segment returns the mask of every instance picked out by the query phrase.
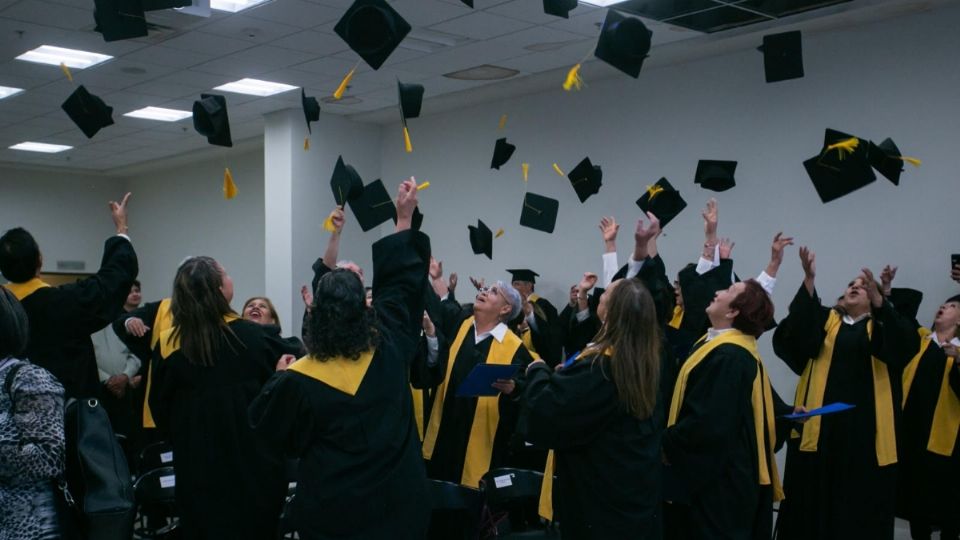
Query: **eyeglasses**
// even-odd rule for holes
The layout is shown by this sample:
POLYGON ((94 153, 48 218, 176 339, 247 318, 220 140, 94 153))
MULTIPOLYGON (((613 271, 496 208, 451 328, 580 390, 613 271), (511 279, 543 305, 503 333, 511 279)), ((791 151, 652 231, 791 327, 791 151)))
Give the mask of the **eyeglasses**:
POLYGON ((511 304, 503 292, 498 287, 494 286, 490 286, 488 287, 484 287, 480 288, 479 292, 485 294, 491 293, 495 295, 499 295, 507 304, 511 304))

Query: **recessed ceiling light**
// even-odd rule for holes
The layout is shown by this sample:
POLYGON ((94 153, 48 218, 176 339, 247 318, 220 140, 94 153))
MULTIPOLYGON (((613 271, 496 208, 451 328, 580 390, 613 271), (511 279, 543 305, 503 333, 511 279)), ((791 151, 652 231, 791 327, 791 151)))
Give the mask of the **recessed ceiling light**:
POLYGON ((56 65, 64 64, 68 67, 76 69, 84 69, 104 62, 113 58, 112 56, 84 51, 64 48, 46 45, 43 45, 35 49, 26 52, 15 58, 21 60, 43 64, 56 65))
POLYGON ((442 75, 447 78, 469 81, 481 81, 506 79, 517 75, 520 71, 512 69, 486 64, 442 75))
POLYGON ((15 95, 23 91, 23 89, 10 87, 0 86, 0 99, 1 99, 15 95))
POLYGON ((599 7, 606 7, 617 4, 625 2, 627 0, 580 0, 580 3, 588 5, 599 7))
POLYGON ((298 87, 280 83, 246 78, 241 80, 222 85, 215 88, 217 90, 259 96, 269 96, 295 89, 298 87))
POLYGON ((179 121, 192 116, 192 112, 150 106, 123 114, 123 116, 169 122, 179 121))
POLYGON ((10 149, 46 153, 57 153, 72 149, 72 146, 60 145, 36 142, 28 142, 30 141, 16 144, 10 147, 10 149))
POLYGON ((233 13, 239 12, 266 2, 270 0, 210 0, 210 8, 216 10, 225 11, 233 13))

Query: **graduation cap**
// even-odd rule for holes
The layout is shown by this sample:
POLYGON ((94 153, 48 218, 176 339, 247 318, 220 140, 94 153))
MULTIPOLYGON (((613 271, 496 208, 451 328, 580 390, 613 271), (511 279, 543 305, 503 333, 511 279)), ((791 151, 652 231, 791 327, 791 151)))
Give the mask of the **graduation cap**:
POLYGON ((908 288, 891 288, 889 298, 890 301, 894 306, 898 314, 909 319, 916 319, 920 305, 923 299, 923 293, 917 290, 908 288))
POLYGON ((419 84, 407 84, 403 83, 398 80, 398 99, 401 115, 401 121, 403 130, 405 149, 408 153, 412 152, 412 147, 407 126, 407 119, 419 117, 421 108, 424 91, 424 86, 419 84))
POLYGON ((679 193, 666 178, 660 178, 653 186, 649 186, 642 196, 636 202, 637 206, 644 212, 650 212, 658 218, 661 228, 665 228, 667 224, 675 218, 687 205, 679 193))
POLYGON ((496 140, 493 158, 491 164, 491 168, 499 170, 501 166, 507 163, 516 149, 515 145, 508 143, 506 138, 501 138, 496 140))
POLYGON ((377 70, 382 65, 412 28, 385 0, 355 0, 333 29, 372 69, 377 70))
POLYGON ((474 254, 485 254, 488 258, 492 260, 493 244, 493 233, 482 221, 478 219, 478 223, 476 227, 468 224, 470 244, 474 254))
POLYGON ((330 183, 337 206, 344 206, 347 202, 355 199, 362 195, 364 188, 361 178, 354 168, 343 161, 342 156, 338 156, 330 183))
POLYGON ((473 8, 474 7, 473 0, 461 0, 461 2, 471 8, 473 8))
POLYGON ((95 0, 94 20, 96 25, 94 31, 101 33, 105 42, 109 42, 147 36, 148 32, 146 20, 144 14, 144 8, 140 0, 95 0))
POLYGON ((598 192, 602 183, 602 171, 600 165, 593 165, 590 161, 589 157, 586 157, 567 175, 581 203, 585 202, 590 196, 598 192))
POLYGON ((626 17, 611 8, 607 13, 594 54, 598 58, 621 71, 635 78, 639 76, 643 62, 651 47, 652 32, 637 18, 626 17))
POLYGON ((695 176, 695 183, 700 185, 705 189, 720 192, 733 188, 736 184, 734 177, 734 173, 737 165, 737 161, 709 160, 699 160, 695 176))
POLYGON ((802 40, 800 30, 763 36, 763 44, 757 49, 763 53, 765 78, 767 83, 800 78, 804 76, 802 52, 802 40))
POLYGON ((868 158, 869 153, 868 146, 859 138, 829 128, 825 131, 824 144, 820 154, 804 162, 804 166, 822 202, 826 203, 848 194, 873 182, 876 178, 868 158))
POLYGON ((889 137, 877 145, 870 141, 868 153, 868 158, 871 165, 874 169, 895 185, 899 185, 900 174, 903 172, 903 163, 907 162, 916 166, 920 166, 920 161, 915 158, 907 157, 903 156, 894 142, 889 137))
POLYGON ((105 104, 101 98, 88 92, 85 87, 81 85, 64 101, 61 107, 88 138, 92 138, 100 129, 113 124, 112 115, 113 108, 105 104))
POLYGON ((528 269, 507 269, 506 271, 512 275, 512 281, 523 281, 533 283, 535 283, 535 278, 540 276, 535 272, 528 269))
POLYGON ((555 227, 558 212, 559 204, 558 200, 528 192, 524 196, 520 221, 520 225, 545 232, 552 233, 555 227))
POLYGON ((199 134, 206 136, 209 144, 228 147, 232 147, 232 141, 231 137, 225 97, 221 95, 207 94, 201 94, 201 100, 195 101, 192 108, 194 127, 199 134))
POLYGON ((319 120, 321 109, 318 100, 314 97, 307 97, 303 88, 301 88, 301 103, 308 129, 308 131, 312 134, 311 122, 314 122, 319 120))
POLYGON ((578 6, 578 0, 543 0, 543 5, 544 13, 565 18, 569 18, 569 12, 578 6))
POLYGON ((348 203, 363 231, 365 232, 387 221, 392 220, 396 221, 397 217, 396 208, 393 201, 384 186, 382 180, 378 179, 365 186, 361 194, 353 199, 348 199, 348 203))

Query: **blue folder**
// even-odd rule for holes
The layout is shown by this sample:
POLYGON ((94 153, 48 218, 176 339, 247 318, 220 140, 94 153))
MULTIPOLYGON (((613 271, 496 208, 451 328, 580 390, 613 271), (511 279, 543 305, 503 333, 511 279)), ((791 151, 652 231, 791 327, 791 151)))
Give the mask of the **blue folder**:
POLYGON ((520 365, 484 364, 477 364, 460 384, 456 393, 457 397, 495 396, 499 394, 498 390, 491 385, 499 379, 509 379, 513 377, 520 368, 520 365))
POLYGON ((855 405, 837 402, 822 407, 805 412, 784 415, 781 417, 792 420, 801 419, 810 417, 835 413, 854 408, 855 405))

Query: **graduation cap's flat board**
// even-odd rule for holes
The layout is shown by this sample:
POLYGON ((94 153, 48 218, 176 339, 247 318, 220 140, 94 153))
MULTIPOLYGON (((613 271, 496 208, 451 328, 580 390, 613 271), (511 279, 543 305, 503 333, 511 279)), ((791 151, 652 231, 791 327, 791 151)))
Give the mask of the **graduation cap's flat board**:
POLYGON ((679 193, 666 178, 662 178, 653 185, 649 187, 636 202, 637 206, 644 212, 650 212, 656 216, 660 223, 661 228, 665 228, 667 224, 675 218, 687 205, 679 193))
POLYGON ((102 128, 113 124, 112 115, 113 108, 106 105, 101 98, 88 92, 85 87, 81 85, 60 106, 87 137, 91 138, 102 128))
POLYGON ((474 254, 483 254, 492 260, 493 240, 493 233, 482 221, 478 219, 478 223, 476 227, 468 225, 471 248, 474 254))
POLYGON ((804 77, 804 72, 802 52, 802 39, 800 30, 763 36, 763 43, 759 49, 763 54, 765 79, 767 83, 771 83, 804 77))
POLYGON ((520 225, 542 231, 548 233, 552 233, 555 227, 559 205, 559 200, 528 192, 524 197, 520 221, 520 225))
POLYGON ((403 120, 419 117, 421 110, 424 91, 424 86, 420 84, 411 84, 403 83, 398 80, 398 90, 399 104, 403 120))
POLYGON ((593 165, 588 157, 585 157, 567 176, 581 203, 583 203, 592 195, 598 193, 602 183, 602 171, 600 165, 593 165))
POLYGON ((95 0, 94 18, 95 24, 94 31, 101 33, 105 42, 109 42, 148 36, 148 29, 141 0, 95 0))
POLYGON ((342 207, 349 201, 356 199, 363 194, 364 188, 361 178, 354 168, 343 161, 342 156, 339 155, 330 181, 331 188, 337 205, 342 207))
POLYGON ((494 152, 491 164, 491 168, 499 170, 501 166, 507 163, 516 149, 515 145, 508 143, 506 138, 501 138, 496 140, 494 152))
POLYGON ((474 6, 474 4, 473 0, 461 0, 461 2, 471 8, 475 7, 474 6))
POLYGON ((378 179, 365 186, 360 196, 352 200, 348 203, 362 230, 366 232, 388 221, 397 219, 396 208, 382 181, 378 179))
POLYGON ((578 0, 543 0, 543 5, 544 13, 565 18, 569 18, 569 12, 578 6, 578 0))
POLYGON ((903 162, 900 151, 892 139, 888 138, 878 144, 870 143, 868 154, 869 161, 874 169, 895 185, 899 185, 900 176, 904 169, 903 162))
POLYGON ((737 164, 737 161, 713 160, 699 160, 695 176, 695 183, 700 185, 702 188, 718 192, 726 191, 732 188, 736 185, 734 175, 737 164))
POLYGON ((195 130, 202 135, 206 136, 209 144, 228 147, 232 147, 232 143, 226 101, 223 95, 201 94, 201 99, 194 102, 192 111, 195 130))
POLYGON ((321 109, 318 100, 314 97, 307 97, 303 88, 301 88, 301 103, 308 129, 308 131, 312 134, 311 122, 315 122, 319 120, 321 109))
POLYGON ((641 70, 643 62, 650 50, 652 33, 643 23, 640 19, 624 16, 613 9, 609 9, 605 18, 594 54, 598 58, 632 77, 637 78, 641 70))
POLYGON ((535 278, 540 276, 539 274, 529 269, 507 269, 506 271, 511 274, 511 282, 517 281, 535 283, 535 278))
POLYGON ((333 29, 373 70, 378 70, 412 28, 385 0, 355 0, 333 29))
POLYGON ((825 130, 824 141, 820 154, 804 162, 804 166, 822 202, 826 203, 851 193, 875 181, 876 177, 869 161, 869 147, 868 143, 849 134, 829 128, 825 130), (848 150, 830 147, 836 144, 847 142, 856 139, 856 146, 848 150))

